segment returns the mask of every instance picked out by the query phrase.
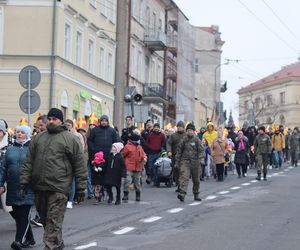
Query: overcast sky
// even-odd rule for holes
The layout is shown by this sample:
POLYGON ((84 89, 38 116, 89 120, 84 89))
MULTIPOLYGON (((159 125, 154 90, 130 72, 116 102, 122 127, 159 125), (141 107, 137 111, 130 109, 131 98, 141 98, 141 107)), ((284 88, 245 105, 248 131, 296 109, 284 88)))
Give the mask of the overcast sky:
POLYGON ((237 121, 238 115, 238 96, 236 93, 238 89, 279 70, 283 66, 297 61, 300 53, 300 1, 296 0, 190 0, 174 0, 190 20, 193 25, 200 26, 205 26, 218 25, 222 34, 221 36, 225 43, 223 47, 222 62, 226 59, 240 60, 238 63, 232 62, 228 65, 221 66, 222 73, 221 80, 228 82, 228 91, 222 95, 225 107, 228 111, 232 109, 234 116, 234 120, 237 121))

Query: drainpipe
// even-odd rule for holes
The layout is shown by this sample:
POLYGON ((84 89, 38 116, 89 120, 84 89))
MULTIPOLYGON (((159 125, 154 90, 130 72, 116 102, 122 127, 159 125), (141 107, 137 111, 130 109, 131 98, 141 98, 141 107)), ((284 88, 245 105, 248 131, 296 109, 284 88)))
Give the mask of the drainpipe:
POLYGON ((128 39, 127 56, 127 75, 126 86, 129 86, 130 78, 130 60, 131 54, 130 56, 131 42, 131 19, 132 11, 131 13, 132 4, 131 0, 129 0, 128 5, 128 39))
MULTIPOLYGON (((163 90, 164 98, 168 99, 167 92, 167 84, 168 84, 166 76, 167 74, 167 48, 164 51, 164 63, 163 76, 164 74, 163 81, 163 90)), ((167 41, 167 47, 168 47, 168 27, 168 9, 166 9, 165 12, 165 33, 167 41)), ((163 121, 166 121, 166 116, 167 118, 166 112, 167 114, 168 105, 170 101, 171 100, 168 100, 168 104, 164 104, 163 107, 163 121)))
POLYGON ((57 5, 56 1, 58 0, 53 0, 53 6, 52 25, 52 35, 51 46, 50 69, 50 82, 49 101, 49 109, 51 109, 53 105, 53 101, 54 85, 54 74, 55 58, 56 32, 56 19, 57 11, 56 9, 57 5))

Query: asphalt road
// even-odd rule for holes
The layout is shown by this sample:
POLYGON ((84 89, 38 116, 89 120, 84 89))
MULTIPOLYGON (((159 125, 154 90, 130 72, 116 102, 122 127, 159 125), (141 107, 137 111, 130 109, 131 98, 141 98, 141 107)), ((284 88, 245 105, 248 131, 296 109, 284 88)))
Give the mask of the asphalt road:
MULTIPOLYGON (((197 249, 220 250, 300 250, 300 191, 300 168, 290 168, 286 167, 280 170, 269 170, 269 177, 267 182, 255 182, 255 171, 251 170, 248 177, 240 179, 230 173, 224 183, 217 183, 212 179, 201 183, 201 191, 202 203, 194 202, 191 191, 187 197, 185 203, 178 202, 174 188, 154 188, 144 184, 142 194, 142 202, 138 203, 134 202, 134 192, 130 193, 130 202, 121 206, 109 205, 105 203, 98 205, 93 205, 93 201, 87 201, 67 211, 64 224, 64 237, 66 249, 82 249, 137 250, 141 249, 146 250, 160 249, 165 250, 193 250, 197 249)), ((0 249, 7 250, 14 238, 15 226, 9 215, 0 210, 0 249)), ((34 227, 34 232, 37 244, 33 249, 42 249, 42 229, 34 227)))

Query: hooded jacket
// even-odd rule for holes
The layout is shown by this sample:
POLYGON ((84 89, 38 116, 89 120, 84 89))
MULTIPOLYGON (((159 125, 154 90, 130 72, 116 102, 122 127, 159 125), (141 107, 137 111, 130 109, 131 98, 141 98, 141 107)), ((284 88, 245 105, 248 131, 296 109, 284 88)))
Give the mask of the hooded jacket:
POLYGON ((125 160, 125 163, 127 171, 133 171, 142 172, 143 168, 143 164, 142 163, 147 157, 141 145, 140 145, 136 142, 132 142, 130 139, 127 144, 125 146, 122 152, 122 154, 125 160))
POLYGON ((207 129, 208 127, 208 126, 212 126, 213 128, 213 129, 210 133, 208 130, 204 133, 203 137, 207 142, 209 147, 211 147, 213 142, 217 137, 217 131, 215 131, 214 126, 215 125, 211 122, 207 123, 207 129))
POLYGON ((86 189, 87 173, 86 164, 83 151, 79 139, 68 131, 66 127, 62 126, 56 126, 50 130, 38 134, 31 143, 27 157, 23 166, 22 173, 20 177, 20 184, 23 185, 31 184, 34 191, 50 191, 62 193, 68 195, 70 192, 73 176, 76 176, 76 186, 78 191, 82 191, 86 189))

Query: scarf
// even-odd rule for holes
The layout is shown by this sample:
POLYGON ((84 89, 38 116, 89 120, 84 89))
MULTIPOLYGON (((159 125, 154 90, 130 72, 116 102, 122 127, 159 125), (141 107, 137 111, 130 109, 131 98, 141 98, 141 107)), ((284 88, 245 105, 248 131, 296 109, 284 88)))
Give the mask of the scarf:
POLYGON ((27 138, 23 140, 20 140, 16 139, 16 143, 17 143, 23 146, 24 145, 29 141, 32 139, 27 139, 27 138))
POLYGON ((242 151, 245 150, 245 145, 243 137, 241 140, 240 138, 239 144, 238 151, 242 151))

